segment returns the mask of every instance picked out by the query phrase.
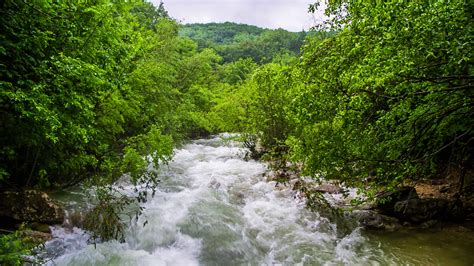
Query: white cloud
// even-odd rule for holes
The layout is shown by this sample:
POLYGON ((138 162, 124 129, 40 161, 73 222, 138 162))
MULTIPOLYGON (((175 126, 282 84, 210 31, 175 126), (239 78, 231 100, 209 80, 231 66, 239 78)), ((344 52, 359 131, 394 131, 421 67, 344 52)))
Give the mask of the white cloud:
MULTIPOLYGON (((283 28, 292 31, 300 31, 303 29, 307 30, 315 24, 314 20, 319 20, 322 16, 318 14, 314 15, 308 13, 308 6, 316 0, 215 0, 163 0, 164 4, 170 16, 184 23, 226 22, 227 21, 249 24, 267 28, 283 28)), ((152 0, 153 3, 158 4, 160 0, 152 0)))

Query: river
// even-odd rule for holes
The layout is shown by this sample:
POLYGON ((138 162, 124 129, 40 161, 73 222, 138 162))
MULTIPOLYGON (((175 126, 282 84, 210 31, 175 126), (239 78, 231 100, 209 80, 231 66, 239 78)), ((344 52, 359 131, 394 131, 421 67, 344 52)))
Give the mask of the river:
POLYGON ((314 212, 307 210, 301 200, 295 199, 293 191, 276 189, 274 182, 267 182, 264 176, 267 170, 265 163, 243 160, 244 150, 238 142, 224 141, 222 135, 211 139, 197 140, 177 150, 172 163, 161 168, 161 182, 155 195, 143 204, 144 210, 137 223, 131 223, 125 234, 125 242, 110 241, 94 244, 89 243, 89 234, 78 228, 71 230, 60 227, 53 228, 54 239, 46 243, 45 249, 52 257, 46 265, 213 265, 392 265, 396 264, 427 265, 472 265, 474 258, 473 252, 474 242, 472 235, 459 239, 460 234, 449 232, 414 232, 368 233, 356 226, 347 233, 341 234, 336 224, 314 212))

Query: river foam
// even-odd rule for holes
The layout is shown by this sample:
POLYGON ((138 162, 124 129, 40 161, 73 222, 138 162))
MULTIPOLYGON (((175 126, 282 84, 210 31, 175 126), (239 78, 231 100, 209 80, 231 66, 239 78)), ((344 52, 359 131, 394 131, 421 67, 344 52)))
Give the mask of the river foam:
MULTIPOLYGON (((366 245, 367 241, 357 229, 342 237, 338 235, 337 226, 318 214, 307 210, 302 202, 295 199, 292 191, 275 189, 275 183, 265 181, 266 165, 260 162, 243 160, 245 151, 238 142, 225 141, 221 135, 212 139, 197 140, 175 151, 173 162, 161 169, 161 181, 158 191, 143 205, 144 211, 137 223, 132 223, 126 231, 125 242, 112 241, 94 244, 89 244, 89 235, 80 229, 68 230, 57 228, 53 231, 54 239, 46 244, 46 249, 52 254, 59 254, 51 261, 46 263, 50 265, 249 265, 319 265, 379 263, 373 258, 382 256, 381 251, 366 245)), ((123 186, 131 192, 132 187, 123 186)))

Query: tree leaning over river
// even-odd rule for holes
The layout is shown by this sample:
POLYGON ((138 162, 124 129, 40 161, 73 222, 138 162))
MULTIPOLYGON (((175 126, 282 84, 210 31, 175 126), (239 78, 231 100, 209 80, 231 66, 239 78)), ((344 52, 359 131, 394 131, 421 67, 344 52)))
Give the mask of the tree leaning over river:
POLYGON ((384 1, 374 5, 363 1, 337 1, 329 4, 326 13, 332 17, 325 25, 339 30, 338 34, 323 41, 312 40, 304 49, 302 62, 300 66, 306 86, 298 92, 292 114, 298 120, 296 134, 290 140, 295 156, 305 161, 308 174, 324 173, 325 178, 337 178, 358 186, 362 186, 368 177, 377 185, 389 188, 400 184, 407 178, 417 179, 442 173, 447 168, 464 168, 472 164, 473 146, 474 105, 473 74, 473 42, 474 30, 472 16, 473 4, 465 1, 425 1, 421 3, 402 3, 398 1, 384 1))

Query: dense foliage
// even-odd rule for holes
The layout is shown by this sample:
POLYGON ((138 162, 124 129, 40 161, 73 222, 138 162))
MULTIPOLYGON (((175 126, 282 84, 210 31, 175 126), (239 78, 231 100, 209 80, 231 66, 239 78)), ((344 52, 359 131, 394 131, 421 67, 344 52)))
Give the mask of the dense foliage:
POLYGON ((21 236, 19 232, 14 232, 16 233, 4 234, 0 235, 0 265, 22 265, 25 263, 24 258, 25 255, 30 254, 31 249, 35 245, 28 244, 21 236))
POLYGON ((245 58, 251 58, 254 62, 261 63, 268 63, 279 57, 286 56, 299 56, 300 48, 307 34, 306 32, 300 32, 296 33, 287 31, 283 29, 272 30, 259 28, 255 26, 227 22, 225 23, 191 24, 184 25, 180 32, 181 35, 186 36, 197 42, 200 48, 211 48, 217 51, 218 54, 222 56, 224 62, 233 62, 245 58))
MULTIPOLYGON (((38 188, 56 189, 82 183, 96 188, 94 193, 98 206, 87 217, 87 228, 103 239, 120 238, 122 232, 121 219, 124 206, 132 202, 129 198, 121 196, 112 185, 121 176, 128 173, 133 184, 141 184, 153 189, 158 183, 157 171, 147 171, 149 163, 157 166, 171 159, 173 147, 188 137, 208 134, 215 128, 207 117, 219 93, 225 90, 226 80, 237 81, 245 76, 244 72, 234 73, 231 67, 223 67, 218 64, 222 59, 211 49, 199 50, 193 41, 178 36, 179 25, 168 16, 162 5, 156 7, 145 1, 115 1, 103 0, 88 2, 23 1, 9 0, 0 3, 0 190, 38 188)), ((136 200, 143 201, 148 196, 138 192, 136 200)))
POLYGON ((292 116, 298 121, 295 135, 290 141, 296 158, 304 160, 309 174, 323 174, 327 178, 335 178, 358 184, 362 182, 361 177, 371 177, 374 183, 389 187, 400 183, 406 178, 417 178, 432 175, 452 165, 463 167, 472 161, 472 147, 474 118, 473 69, 473 36, 472 5, 464 1, 437 1, 403 4, 398 1, 387 1, 374 5, 359 1, 330 2, 326 12, 333 18, 328 24, 341 28, 337 35, 322 41, 312 41, 305 48, 301 68, 307 86, 296 95, 292 116))
POLYGON ((11 188, 65 186, 72 185, 87 179, 97 184, 108 184, 127 172, 131 174, 135 182, 142 181, 145 167, 148 162, 145 155, 151 155, 154 162, 166 161, 172 153, 173 144, 188 135, 208 133, 210 125, 200 114, 210 108, 209 90, 217 80, 217 64, 220 59, 211 49, 198 52, 195 43, 178 36, 178 25, 168 17, 162 6, 158 8, 143 1, 120 2, 100 1, 75 3, 42 1, 27 2, 11 0, 2 2, 0 12, 1 41, 0 48, 0 188, 11 188))
MULTIPOLYGON (((321 31, 330 31, 334 34, 318 34, 307 38, 300 62, 292 67, 269 65, 258 69, 247 87, 253 87, 250 98, 239 102, 250 103, 249 113, 244 120, 249 122, 246 130, 260 136, 264 144, 272 148, 284 145, 290 150, 288 154, 294 162, 303 162, 306 174, 320 178, 340 180, 359 187, 393 187, 401 184, 407 179, 417 179, 446 173, 449 168, 458 168, 462 179, 467 167, 472 166, 474 113, 473 76, 473 36, 472 5, 464 1, 435 1, 419 3, 402 3, 398 1, 386 1, 376 4, 360 1, 328 1, 326 12, 330 19, 317 28, 321 31)), ((315 10, 319 5, 312 5, 310 9, 315 10)))

